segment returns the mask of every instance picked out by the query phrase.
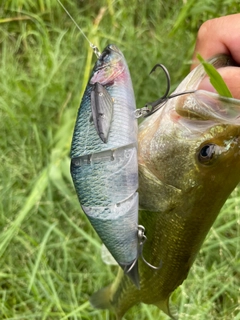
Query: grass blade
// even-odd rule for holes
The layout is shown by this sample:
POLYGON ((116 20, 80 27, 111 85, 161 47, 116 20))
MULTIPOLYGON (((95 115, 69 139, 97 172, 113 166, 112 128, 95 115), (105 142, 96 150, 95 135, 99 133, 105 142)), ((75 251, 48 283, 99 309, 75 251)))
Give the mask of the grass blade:
POLYGON ((210 79, 210 81, 213 86, 218 93, 218 94, 222 96, 231 98, 232 96, 230 91, 227 86, 222 77, 219 73, 214 67, 214 66, 207 62, 202 58, 200 54, 198 54, 197 57, 198 59, 202 64, 206 72, 210 79))
POLYGON ((32 276, 31 276, 28 288, 28 293, 30 292, 36 276, 37 271, 39 267, 42 256, 47 242, 50 235, 50 234, 56 225, 56 223, 55 223, 51 225, 46 233, 40 246, 39 253, 38 253, 36 261, 33 269, 32 276))
POLYGON ((21 225, 21 224, 35 204, 38 203, 42 196, 47 186, 48 177, 47 170, 48 169, 44 169, 37 180, 34 187, 32 191, 28 197, 24 205, 20 211, 17 217, 13 222, 8 229, 3 232, 2 233, 0 237, 0 256, 1 258, 6 249, 13 238, 17 233, 21 225))

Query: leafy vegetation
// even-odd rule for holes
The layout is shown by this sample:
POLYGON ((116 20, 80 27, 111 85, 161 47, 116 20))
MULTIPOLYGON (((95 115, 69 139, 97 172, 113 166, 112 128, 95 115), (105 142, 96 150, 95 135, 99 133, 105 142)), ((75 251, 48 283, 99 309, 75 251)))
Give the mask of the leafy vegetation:
MULTIPOLYGON (((115 319, 110 312, 92 309, 88 302, 89 296, 99 288, 111 282, 116 273, 116 268, 104 265, 100 256, 100 241, 80 209, 69 174, 69 150, 77 109, 95 58, 89 45, 57 2, 48 0, 2 0, 0 6, 0 115, 1 119, 0 216, 0 311, 1 319, 94 319, 115 319)), ((165 77, 161 74, 152 79, 148 74, 155 63, 164 63, 169 70, 174 88, 188 72, 197 31, 202 22, 210 18, 240 11, 240 4, 234 0, 160 1, 143 2, 136 0, 79 1, 65 0, 64 4, 91 41, 101 49, 111 42, 119 46, 126 56, 132 76, 138 107, 159 97, 165 90, 165 77)), ((239 191, 237 188, 226 204, 202 248, 187 280, 173 295, 173 302, 179 307, 180 319, 240 319, 240 230, 239 191)), ((153 306, 142 305, 134 307, 123 319, 168 319, 153 306)))
POLYGON ((222 77, 219 72, 215 69, 215 67, 203 59, 200 54, 196 54, 198 59, 202 64, 207 75, 209 76, 210 82, 213 86, 218 94, 222 96, 230 98, 232 97, 231 93, 228 88, 222 77))

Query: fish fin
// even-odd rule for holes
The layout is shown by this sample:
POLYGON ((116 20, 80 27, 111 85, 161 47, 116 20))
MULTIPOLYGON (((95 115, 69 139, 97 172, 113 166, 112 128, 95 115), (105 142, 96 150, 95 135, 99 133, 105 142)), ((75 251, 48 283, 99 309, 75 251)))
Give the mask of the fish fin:
MULTIPOLYGON (((91 306, 97 309, 108 309, 113 311, 114 313, 114 309, 111 303, 111 300, 110 300, 112 292, 112 286, 111 284, 95 292, 90 298, 90 302, 91 306)), ((116 313, 115 312, 116 320, 120 320, 122 319, 122 315, 119 315, 116 313)))
POLYGON ((113 100, 111 96, 107 90, 101 84, 97 82, 93 86, 91 93, 91 103, 92 115, 95 128, 101 140, 105 143, 107 142, 109 132, 111 124, 113 112, 113 100))
POLYGON ((176 307, 175 309, 172 305, 171 307, 169 303, 169 298, 163 301, 157 302, 159 303, 154 303, 154 305, 155 305, 161 310, 174 320, 177 320, 178 318, 177 312, 176 307))
POLYGON ((101 309, 112 309, 112 306, 110 301, 111 291, 111 285, 108 286, 103 288, 94 293, 90 298, 90 303, 94 308, 101 309))

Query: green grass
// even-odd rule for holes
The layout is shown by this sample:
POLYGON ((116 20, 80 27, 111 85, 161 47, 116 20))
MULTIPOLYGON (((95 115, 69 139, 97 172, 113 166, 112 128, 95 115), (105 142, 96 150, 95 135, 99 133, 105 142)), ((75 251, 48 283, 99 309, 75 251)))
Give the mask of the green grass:
MULTIPOLYGON (((94 319, 115 319, 111 313, 92 309, 88 302, 89 296, 99 288, 111 282, 116 273, 116 268, 104 265, 100 256, 100 241, 80 209, 69 173, 69 154, 71 138, 77 110, 94 58, 88 44, 55 0, 3 0, 0 5, 0 123, 1 133, 0 146, 1 150, 0 183, 0 319, 94 319)), ((91 41, 102 49, 110 42, 119 46, 126 56, 132 76, 138 107, 159 97, 165 90, 165 79, 163 74, 149 78, 148 74, 155 63, 164 63, 170 71, 173 89, 188 72, 198 27, 206 19, 240 11, 240 5, 234 0, 216 1, 206 0, 196 1, 188 0, 185 5, 180 1, 151 1, 151 5, 136 0, 100 1, 62 1, 91 41)), ((181 319, 240 319, 240 209, 240 190, 236 190, 226 204, 202 248, 187 280, 173 295, 173 301, 178 307, 181 319)), ((135 307, 127 313, 124 319, 168 319, 154 307, 141 305, 135 307)))

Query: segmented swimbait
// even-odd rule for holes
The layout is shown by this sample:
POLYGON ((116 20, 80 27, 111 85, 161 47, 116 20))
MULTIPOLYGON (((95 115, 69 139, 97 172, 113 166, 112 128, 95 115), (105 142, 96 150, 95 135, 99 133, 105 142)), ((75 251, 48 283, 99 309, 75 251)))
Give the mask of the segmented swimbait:
POLYGON ((95 64, 84 94, 78 113, 73 136, 71 150, 71 174, 81 206, 95 230, 117 262, 130 277, 137 286, 139 285, 137 260, 138 256, 138 193, 136 192, 138 185, 137 140, 137 123, 134 113, 136 108, 133 88, 127 64, 121 51, 114 45, 108 45, 95 64))

